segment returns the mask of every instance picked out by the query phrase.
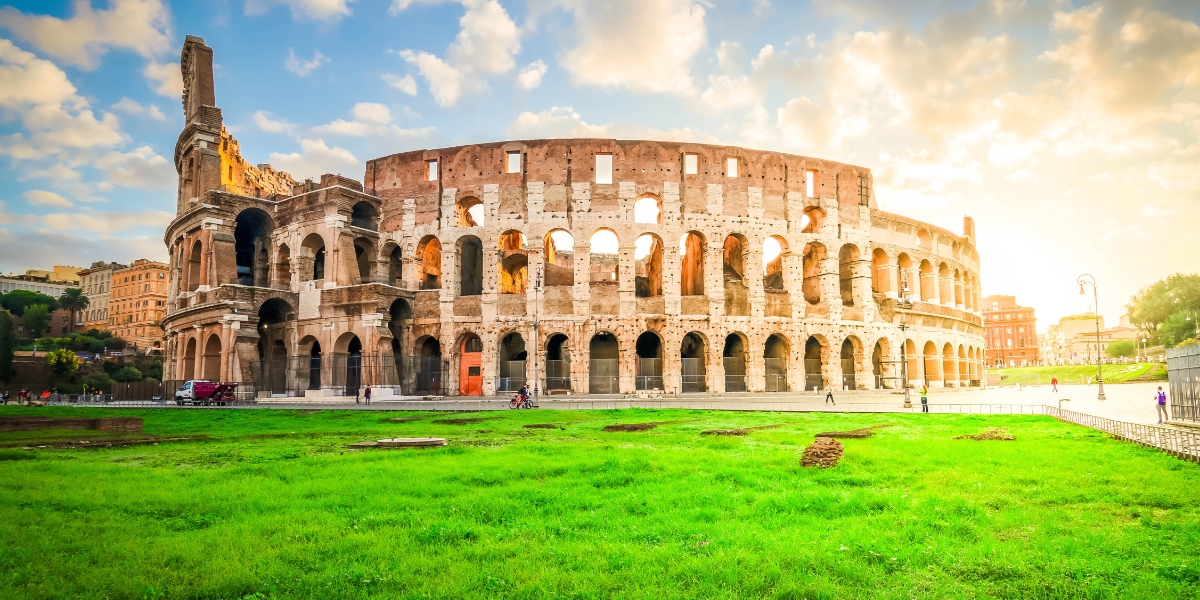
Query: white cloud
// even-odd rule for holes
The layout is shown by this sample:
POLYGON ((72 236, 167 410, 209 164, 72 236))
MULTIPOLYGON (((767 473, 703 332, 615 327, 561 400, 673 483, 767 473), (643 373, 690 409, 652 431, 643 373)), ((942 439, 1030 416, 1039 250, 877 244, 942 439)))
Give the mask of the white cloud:
POLYGON ((396 138, 414 138, 421 139, 430 137, 437 129, 433 127, 406 129, 392 123, 393 117, 389 108, 381 103, 356 103, 352 110, 354 118, 351 122, 339 118, 329 124, 313 127, 313 133, 350 136, 388 136, 396 138))
MULTIPOLYGON (((445 60, 425 51, 402 50, 399 54, 405 61, 415 65, 429 84, 431 93, 441 107, 454 106, 465 91, 480 92, 487 89, 486 76, 506 73, 515 66, 514 56, 520 49, 520 31, 502 6, 495 0, 460 0, 466 11, 460 21, 460 30, 454 41, 446 50, 445 60)), ((415 0, 395 0, 389 12, 396 15, 413 4, 415 0)), ((437 2, 440 0, 422 0, 428 2, 437 2)))
POLYGON ((349 4, 355 0, 246 0, 243 14, 255 16, 265 14, 272 4, 282 4, 289 7, 293 20, 298 21, 321 21, 336 22, 343 18, 352 14, 349 4))
POLYGON ((22 194, 31 205, 65 207, 71 207, 73 204, 58 194, 52 192, 40 190, 30 190, 22 194))
POLYGON ((634 91, 687 94, 693 92, 692 61, 706 43, 705 10, 694 0, 620 0, 608 2, 596 2, 585 0, 558 0, 558 4, 574 14, 574 26, 571 38, 578 41, 576 46, 566 51, 560 62, 576 84, 598 86, 604 88, 624 88, 634 91))
POLYGON ((154 210, 140 211, 95 211, 85 207, 78 213, 59 213, 46 215, 44 221, 46 226, 61 231, 72 231, 81 230, 95 233, 106 234, 125 230, 136 227, 165 227, 176 216, 172 213, 154 210))
POLYGON ((314 56, 312 60, 301 60, 295 56, 294 49, 289 47, 288 52, 289 56, 285 61, 285 69, 300 77, 305 77, 322 64, 330 62, 329 58, 324 56, 320 51, 314 50, 314 56))
POLYGON ((1039 177, 1033 173, 1025 169, 1023 169, 1004 176, 1005 180, 1016 183, 1029 182, 1035 182, 1039 180, 1039 177))
POLYGON ((506 136, 515 139, 550 138, 560 137, 646 139, 668 141, 683 141, 699 143, 720 143, 717 138, 707 133, 689 128, 665 130, 618 122, 601 125, 590 124, 582 120, 581 115, 569 107, 554 107, 548 110, 535 113, 527 111, 523 112, 508 126, 506 136))
POLYGON ((59 182, 63 182, 79 180, 81 176, 78 172, 62 164, 57 164, 47 168, 29 171, 19 178, 23 181, 33 179, 48 179, 59 182))
POLYGON ((111 106, 110 108, 124 112, 129 115, 138 116, 144 115, 152 119, 160 121, 165 121, 166 117, 156 105, 149 105, 145 107, 133 100, 123 96, 121 100, 111 106))
POLYGON ((29 15, 11 7, 0 8, 0 25, 12 31, 15 36, 32 44, 38 49, 67 63, 85 70, 95 69, 103 55, 110 49, 128 49, 148 58, 171 50, 170 11, 160 0, 109 0, 109 10, 94 10, 87 1, 74 2, 75 14, 69 20, 43 15, 29 15))
POLYGON ((18 110, 31 105, 60 106, 66 104, 79 109, 86 105, 86 101, 76 93, 76 88, 68 79, 65 73, 50 61, 40 59, 31 53, 21 50, 7 40, 0 38, 0 106, 18 110))
POLYGON ((106 182, 127 187, 150 189, 168 189, 177 183, 177 175, 173 165, 165 158, 157 154, 148 146, 142 146, 128 153, 111 152, 96 161, 96 166, 104 171, 106 182))
POLYGON ((261 110, 254 113, 252 117, 256 125, 260 130, 271 133, 286 133, 290 134, 294 133, 296 126, 282 119, 274 119, 268 111, 261 110))
POLYGON ((306 139, 301 141, 302 153, 271 153, 269 162, 277 169, 288 172, 298 179, 316 178, 325 173, 342 173, 353 174, 362 169, 362 164, 347 150, 337 146, 329 148, 322 139, 306 139))
POLYGON ((417 84, 411 75, 406 75, 402 78, 397 75, 390 73, 384 73, 381 77, 389 86, 409 95, 416 96, 418 92, 417 84))
POLYGON ((540 59, 531 63, 521 70, 518 76, 518 82, 521 87, 525 89, 533 89, 540 86, 542 78, 548 70, 547 64, 540 59))
POLYGON ((152 82, 151 88, 160 96, 177 99, 181 98, 183 90, 182 74, 179 64, 170 62, 162 64, 150 61, 143 69, 143 75, 152 82))

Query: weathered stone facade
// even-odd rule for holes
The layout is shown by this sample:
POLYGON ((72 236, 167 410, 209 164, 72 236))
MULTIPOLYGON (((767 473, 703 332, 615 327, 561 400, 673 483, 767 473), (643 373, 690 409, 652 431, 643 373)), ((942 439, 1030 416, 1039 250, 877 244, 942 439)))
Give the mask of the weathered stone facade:
POLYGON ((492 394, 536 377, 540 388, 567 393, 663 391, 778 391, 817 387, 898 388, 902 374, 938 385, 968 385, 981 379, 984 346, 973 222, 965 217, 963 236, 877 209, 869 169, 819 159, 732 147, 668 142, 585 139, 516 141, 401 153, 367 162, 363 184, 334 174, 297 184, 289 194, 233 192, 208 170, 222 158, 211 146, 222 131, 211 80, 211 50, 191 37, 184 48, 185 106, 189 118, 175 155, 180 175, 180 212, 165 234, 172 261, 170 301, 166 319, 168 377, 256 381, 260 395, 344 395, 367 383, 386 393, 492 394))

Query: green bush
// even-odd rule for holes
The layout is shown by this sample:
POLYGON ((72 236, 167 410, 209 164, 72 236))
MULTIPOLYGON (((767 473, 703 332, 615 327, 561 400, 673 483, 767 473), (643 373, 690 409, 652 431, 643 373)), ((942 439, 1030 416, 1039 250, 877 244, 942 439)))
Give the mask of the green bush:
POLYGON ((40 351, 48 351, 54 349, 55 345, 55 339, 47 337, 43 337, 36 340, 36 345, 40 351))
POLYGON ((90 336, 79 336, 73 337, 73 347, 78 350, 83 351, 88 351, 93 340, 90 336))
POLYGON ((126 366, 117 371, 112 377, 115 382, 121 383, 125 383, 141 381, 144 378, 142 372, 133 366, 126 366))
POLYGON ((57 347, 67 349, 72 349, 74 346, 74 340, 70 337, 65 336, 63 337, 59 337, 54 340, 57 347))
POLYGON ((51 311, 44 305, 38 304, 26 307, 23 317, 25 330, 31 337, 41 335, 50 323, 51 317, 51 311))
POLYGON ((146 374, 147 378, 156 381, 161 381, 163 374, 163 366, 162 362, 158 360, 154 360, 149 363, 146 374))
POLYGON ((1130 357, 1135 356, 1137 350, 1136 345, 1133 340, 1123 340, 1110 343, 1105 351, 1109 357, 1130 357))
POLYGON ((92 339, 88 345, 88 351, 94 354, 99 354, 103 352, 105 348, 104 340, 100 339, 92 339))
POLYGON ((1180 342, 1176 347, 1180 347, 1193 346, 1199 343, 1196 338, 1189 338, 1180 342))
POLYGON ((102 361, 101 365, 103 370, 108 376, 112 376, 122 368, 121 364, 115 360, 111 359, 102 361))
POLYGON ((104 344, 107 349, 115 351, 120 351, 124 349, 126 345, 126 341, 124 339, 113 337, 105 338, 104 344))

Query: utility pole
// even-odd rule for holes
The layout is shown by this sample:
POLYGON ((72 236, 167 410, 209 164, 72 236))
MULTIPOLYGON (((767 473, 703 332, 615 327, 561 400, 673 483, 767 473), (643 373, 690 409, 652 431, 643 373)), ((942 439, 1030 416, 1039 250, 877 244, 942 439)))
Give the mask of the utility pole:
POLYGON ((1102 362, 1100 350, 1100 333, 1098 305, 1098 293, 1094 277, 1089 274, 1084 274, 1079 277, 1077 281, 1080 285, 1080 295, 1085 294, 1084 284, 1088 284, 1092 285, 1094 294, 1094 311, 1096 330, 1096 345, 1098 376, 1097 380, 1098 384, 1098 400, 1105 400, 1102 371, 1102 362))
POLYGON ((533 324, 534 361, 533 370, 534 379, 533 388, 533 401, 534 406, 538 406, 539 384, 540 379, 539 374, 539 363, 538 358, 540 353, 539 328, 539 308, 538 303, 541 286, 542 267, 539 263, 535 268, 534 283, 534 306, 535 312, 533 324))

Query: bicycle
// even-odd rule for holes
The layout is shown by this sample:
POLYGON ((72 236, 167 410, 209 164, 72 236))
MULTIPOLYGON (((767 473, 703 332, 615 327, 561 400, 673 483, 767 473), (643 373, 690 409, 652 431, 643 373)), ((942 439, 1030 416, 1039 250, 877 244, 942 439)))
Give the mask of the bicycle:
POLYGON ((530 397, 524 397, 519 394, 514 394, 511 399, 509 409, 531 409, 536 408, 530 397))

